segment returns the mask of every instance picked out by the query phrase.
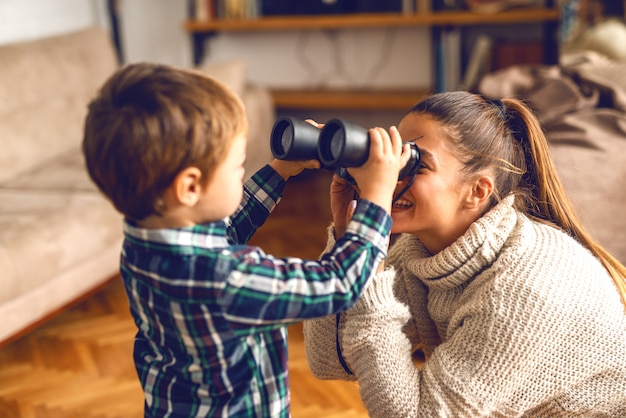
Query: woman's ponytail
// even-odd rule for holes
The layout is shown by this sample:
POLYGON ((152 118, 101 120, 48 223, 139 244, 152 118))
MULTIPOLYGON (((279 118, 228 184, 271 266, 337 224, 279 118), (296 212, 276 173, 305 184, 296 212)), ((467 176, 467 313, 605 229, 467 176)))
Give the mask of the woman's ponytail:
POLYGON ((523 206, 517 209, 537 220, 553 224, 557 226, 575 238, 599 259, 612 277, 624 304, 626 307, 626 267, 622 264, 596 241, 590 235, 585 229, 575 211, 571 201, 566 194, 551 158, 548 143, 538 121, 532 112, 521 101, 514 99, 503 99, 509 118, 509 125, 513 135, 519 142, 524 153, 526 162, 526 172, 522 177, 522 188, 529 190, 526 198, 519 199, 523 206))

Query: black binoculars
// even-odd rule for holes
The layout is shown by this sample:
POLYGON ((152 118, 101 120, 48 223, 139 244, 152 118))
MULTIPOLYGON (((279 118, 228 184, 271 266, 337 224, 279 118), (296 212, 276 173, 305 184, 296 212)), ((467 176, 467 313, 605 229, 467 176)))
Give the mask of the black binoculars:
MULTIPOLYGON (((357 167, 363 165, 369 157, 370 140, 368 130, 356 125, 337 119, 332 119, 326 123, 321 130, 308 123, 288 116, 277 118, 271 133, 271 151, 275 158, 283 160, 303 160, 318 159, 323 169, 331 170, 350 183, 355 184, 354 180, 347 172, 346 167, 357 167)), ((420 167, 420 151, 416 144, 409 142, 411 149, 411 154, 408 162, 399 173, 399 180, 415 175, 420 167)))

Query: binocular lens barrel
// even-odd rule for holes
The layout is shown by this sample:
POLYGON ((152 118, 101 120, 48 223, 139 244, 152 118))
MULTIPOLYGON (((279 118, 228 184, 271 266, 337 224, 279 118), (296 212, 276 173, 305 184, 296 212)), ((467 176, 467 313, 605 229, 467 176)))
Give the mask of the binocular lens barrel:
POLYGON ((318 147, 320 161, 323 165, 331 168, 350 167, 360 166, 367 161, 369 154, 369 135, 367 130, 357 125, 352 124, 336 119, 332 119, 325 124, 320 133, 318 147))
POLYGON ((273 154, 275 158, 285 160, 302 160, 317 159, 317 148, 319 129, 306 122, 290 117, 281 117, 276 121, 272 130, 270 146, 273 154))
MULTIPOLYGON (((285 160, 303 160, 318 159, 323 168, 334 170, 341 176, 350 176, 344 168, 362 166, 369 157, 370 140, 368 130, 356 125, 337 119, 330 119, 321 130, 308 123, 292 117, 285 116, 277 119, 272 130, 270 143, 272 152, 275 158, 285 160)), ((408 163, 400 172, 399 179, 414 175, 420 168, 420 153, 418 147, 413 143, 409 143, 411 147, 411 156, 408 163)))

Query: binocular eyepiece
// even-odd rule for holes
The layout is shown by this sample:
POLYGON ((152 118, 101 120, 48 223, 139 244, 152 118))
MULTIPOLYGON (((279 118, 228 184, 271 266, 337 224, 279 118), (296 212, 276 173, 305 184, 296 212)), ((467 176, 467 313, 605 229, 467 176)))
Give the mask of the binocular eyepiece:
MULTIPOLYGON (((318 159, 324 169, 332 170, 353 185, 355 180, 346 172, 346 167, 357 167, 363 165, 369 157, 370 140, 368 131, 360 126, 337 119, 330 119, 321 130, 304 121, 286 116, 277 119, 273 127, 271 135, 271 150, 275 158, 283 160, 301 160, 318 159)), ((408 162, 399 173, 399 180, 412 176, 420 169, 420 152, 418 146, 409 141, 411 148, 411 155, 408 162)))

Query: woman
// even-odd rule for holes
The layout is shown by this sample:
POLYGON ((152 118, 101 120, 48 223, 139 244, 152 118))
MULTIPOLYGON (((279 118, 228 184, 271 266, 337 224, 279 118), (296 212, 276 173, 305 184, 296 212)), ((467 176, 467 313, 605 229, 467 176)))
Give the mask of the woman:
MULTIPOLYGON (((422 167, 411 185, 401 181, 392 211, 393 233, 403 233, 391 248, 385 269, 376 275, 357 304, 339 317, 328 317, 304 323, 309 366, 320 379, 357 379, 363 401, 371 417, 500 416, 626 416, 626 269, 587 234, 572 209, 550 159, 546 138, 532 112, 517 99, 491 100, 466 92, 434 94, 412 108, 391 134, 416 142, 422 152, 422 167), (416 367, 413 353, 418 345, 425 354, 423 365, 416 367)), ((339 179, 334 180, 331 192, 334 229, 330 242, 343 233, 353 191, 339 179)))

